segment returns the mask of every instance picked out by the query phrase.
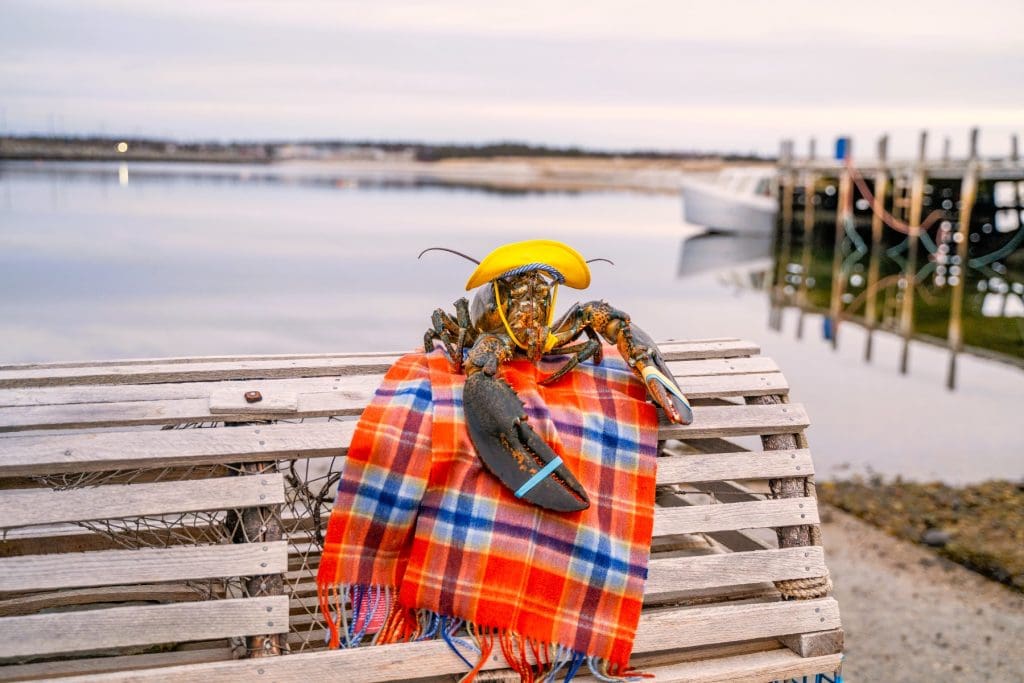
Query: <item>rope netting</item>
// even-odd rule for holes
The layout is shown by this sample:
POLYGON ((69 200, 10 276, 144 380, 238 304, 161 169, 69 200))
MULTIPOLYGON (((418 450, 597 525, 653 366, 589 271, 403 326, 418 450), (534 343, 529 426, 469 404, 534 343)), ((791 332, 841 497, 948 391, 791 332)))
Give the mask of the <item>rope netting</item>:
MULTIPOLYGON (((335 457, 247 463, 111 470, 32 477, 33 484, 57 490, 78 489, 117 484, 174 482, 279 472, 285 481, 285 505, 74 522, 77 526, 103 539, 90 544, 96 548, 123 549, 162 548, 286 540, 289 545, 287 572, 283 575, 220 578, 174 582, 175 589, 181 588, 182 600, 213 600, 287 594, 290 602, 290 631, 286 637, 270 636, 231 639, 235 657, 243 657, 255 650, 296 652, 325 646, 326 624, 319 614, 315 578, 341 465, 335 457)), ((228 427, 240 424, 207 422, 176 425, 164 429, 228 427)))

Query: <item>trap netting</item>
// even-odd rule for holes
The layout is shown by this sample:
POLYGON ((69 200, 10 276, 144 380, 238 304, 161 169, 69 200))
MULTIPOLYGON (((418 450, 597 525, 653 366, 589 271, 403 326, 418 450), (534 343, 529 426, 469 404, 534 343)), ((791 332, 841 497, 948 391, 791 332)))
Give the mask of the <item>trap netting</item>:
MULTIPOLYGON (((230 639, 234 657, 245 657, 255 649, 276 653, 325 648, 326 624, 320 616, 315 579, 342 458, 324 457, 317 458, 175 467, 112 470, 33 477, 34 484, 56 490, 87 488, 111 484, 177 482, 280 472, 285 484, 285 503, 281 505, 87 521, 73 523, 94 537, 90 547, 132 549, 288 541, 288 570, 283 574, 181 581, 137 587, 134 592, 143 597, 148 592, 162 602, 225 599, 287 595, 290 603, 289 632, 285 634, 230 639)), ((239 424, 203 422, 163 428, 227 428, 239 424)))

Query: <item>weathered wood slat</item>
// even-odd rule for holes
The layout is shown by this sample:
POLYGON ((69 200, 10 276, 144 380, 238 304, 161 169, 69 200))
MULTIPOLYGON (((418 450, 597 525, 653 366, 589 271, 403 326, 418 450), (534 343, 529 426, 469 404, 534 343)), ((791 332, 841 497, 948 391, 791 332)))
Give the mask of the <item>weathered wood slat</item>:
POLYGON ((805 548, 764 550, 736 553, 728 553, 659 559, 652 559, 649 564, 649 573, 645 588, 645 597, 658 597, 675 592, 799 578, 805 578, 825 575, 824 551, 818 545, 805 548))
MULTIPOLYGON (((177 363, 149 365, 141 364, 0 370, 0 387, 18 387, 81 384, 103 384, 179 382, 238 379, 302 377, 384 372, 399 356, 303 358, 290 358, 220 362, 177 363)), ((667 360, 677 360, 693 358, 724 358, 755 355, 760 351, 757 345, 747 341, 712 341, 708 342, 665 342, 661 346, 667 360)))
MULTIPOLYGON (((336 391, 297 394, 280 390, 262 389, 265 399, 258 403, 246 404, 243 390, 214 389, 212 397, 149 401, 132 401, 0 408, 0 432, 8 431, 176 424, 228 420, 325 417, 330 416, 357 416, 365 409, 382 376, 368 375, 351 378, 332 386, 336 391)), ((679 378, 689 398, 745 396, 788 393, 788 385, 781 373, 757 373, 679 378)))
POLYGON ((283 541, 270 543, 247 543, 243 544, 100 551, 80 553, 24 556, 0 559, 0 592, 59 589, 139 583, 245 576, 280 573, 287 569, 288 544, 283 541))
POLYGON ((165 514, 209 510, 219 510, 281 504, 285 502, 282 476, 278 474, 257 475, 146 484, 116 485, 55 491, 50 489, 25 489, 6 491, 0 497, 0 528, 165 514))
POLYGON ((57 660, 19 665, 8 665, 0 668, 0 681, 18 681, 48 679, 69 676, 151 668, 229 660, 233 659, 232 649, 224 646, 217 648, 210 648, 130 655, 57 660))
POLYGON ((0 600, 0 617, 33 614, 45 609, 62 608, 73 606, 133 602, 191 602, 206 599, 198 590, 182 583, 161 583, 157 584, 141 584, 126 586, 109 586, 38 592, 21 595, 17 597, 0 600))
MULTIPOLYGON (((401 351, 381 352, 318 353, 304 354, 265 354, 174 357, 122 359, 91 361, 65 361, 45 363, 0 364, 0 370, 48 369, 120 365, 140 365, 187 364, 201 362, 224 362, 262 360, 280 360, 338 358, 364 358, 397 357, 401 351)), ((674 344, 702 344, 716 342, 741 341, 735 337, 717 337, 711 338, 660 342, 667 348, 674 344)))
MULTIPOLYGON (((740 585, 819 576, 825 575, 824 550, 817 545, 804 548, 774 549, 735 553, 725 553, 654 559, 650 560, 644 594, 647 600, 657 600, 680 592, 707 589, 721 589, 740 585)), ((314 609, 318 606, 313 572, 307 574, 308 584, 301 582, 291 584, 293 590, 308 590, 309 598, 293 599, 293 606, 303 606, 314 609)))
MULTIPOLYGON (((94 677, 73 678, 67 681, 164 681, 168 682, 201 680, 207 683, 242 680, 304 683, 311 680, 330 680, 343 670, 349 683, 371 683, 418 678, 427 672, 433 675, 463 673, 466 667, 442 642, 430 641, 376 647, 306 653, 295 657, 267 658, 164 668, 160 670, 106 674, 106 678, 94 677)), ((832 598, 813 600, 687 608, 644 613, 641 617, 634 646, 634 654, 746 640, 835 627, 839 624, 837 604, 832 598)), ((485 662, 484 669, 504 668, 499 656, 485 662)))
POLYGON ((260 598, 220 600, 152 606, 135 606, 72 612, 0 618, 0 657, 22 657, 37 654, 69 653, 106 648, 185 641, 204 640, 212 638, 287 632, 288 598, 283 596, 260 598))
POLYGON ((671 534, 709 532, 768 527, 783 527, 818 523, 818 513, 815 499, 808 497, 733 503, 728 503, 672 508, 659 508, 656 512, 654 522, 654 535, 659 536, 671 534))
POLYGON ((780 649, 761 652, 654 667, 644 671, 654 675, 657 683, 760 683, 771 680, 801 680, 806 676, 811 677, 819 673, 832 673, 838 668, 842 660, 841 654, 802 658, 788 649, 780 649))
MULTIPOLYGON (((352 420, 299 425, 279 424, 216 429, 110 432, 54 436, 44 435, 19 435, 0 439, 0 476, 15 476, 139 467, 156 467, 333 456, 340 457, 346 454, 354 426, 352 420)), ((698 406, 694 408, 695 419, 693 425, 661 425, 658 438, 707 438, 797 432, 809 425, 807 415, 800 403, 768 406, 698 406)))
MULTIPOLYGON (((0 389, 0 407, 167 400, 209 397, 213 391, 230 389, 243 393, 249 390, 261 390, 273 392, 318 393, 337 391, 350 391, 368 394, 377 387, 384 372, 372 372, 364 375, 343 375, 281 379, 183 382, 150 384, 110 384, 37 387, 0 389)), ((689 384, 689 377, 720 376, 779 372, 778 366, 769 358, 761 356, 721 359, 696 359, 669 362, 669 366, 675 376, 684 384, 689 384)))
POLYGON ((800 477, 813 475, 814 471, 810 451, 805 449, 794 450, 729 453, 718 453, 691 455, 685 454, 663 457, 658 460, 657 484, 669 484, 751 479, 765 479, 787 477, 800 477))

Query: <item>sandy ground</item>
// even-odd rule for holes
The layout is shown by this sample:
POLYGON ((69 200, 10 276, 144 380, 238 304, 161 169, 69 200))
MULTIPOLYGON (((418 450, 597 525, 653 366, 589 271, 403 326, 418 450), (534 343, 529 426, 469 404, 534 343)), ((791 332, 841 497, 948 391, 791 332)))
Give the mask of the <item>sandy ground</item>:
POLYGON ((846 636, 844 676, 848 681, 908 682, 965 680, 1024 681, 1024 596, 946 560, 923 548, 894 538, 842 512, 823 506, 822 534, 846 636))

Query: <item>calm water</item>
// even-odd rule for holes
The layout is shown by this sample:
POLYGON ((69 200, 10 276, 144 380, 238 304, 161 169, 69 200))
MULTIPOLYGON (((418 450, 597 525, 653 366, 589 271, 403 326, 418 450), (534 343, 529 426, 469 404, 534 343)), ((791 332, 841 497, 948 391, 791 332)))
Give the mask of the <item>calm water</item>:
MULTIPOLYGON (((1014 368, 965 357, 957 393, 943 391, 944 352, 915 345, 910 378, 896 374, 898 341, 882 336, 873 366, 860 363, 862 344, 856 327, 844 328, 843 346, 837 353, 815 340, 794 341, 795 311, 779 333, 767 329, 768 296, 747 286, 746 270, 722 268, 723 250, 684 249, 684 241, 699 231, 682 223, 678 198, 627 193, 515 194, 380 182, 355 183, 292 168, 138 165, 0 164, 0 362, 245 353, 273 353, 411 349, 419 344, 433 308, 450 305, 461 293, 473 265, 445 253, 415 257, 426 246, 448 246, 479 257, 503 242, 536 237, 562 239, 590 257, 611 257, 617 265, 593 264, 593 286, 585 292, 562 289, 560 311, 575 299, 605 298, 626 311, 657 339, 740 336, 756 340, 782 366, 792 386, 793 400, 807 403, 814 425, 809 435, 819 471, 826 476, 873 470, 889 475, 958 481, 1023 475, 1024 439, 1015 421, 1024 400, 1024 373, 1014 368)), ((743 247, 746 258, 756 259, 760 249, 743 247)))

